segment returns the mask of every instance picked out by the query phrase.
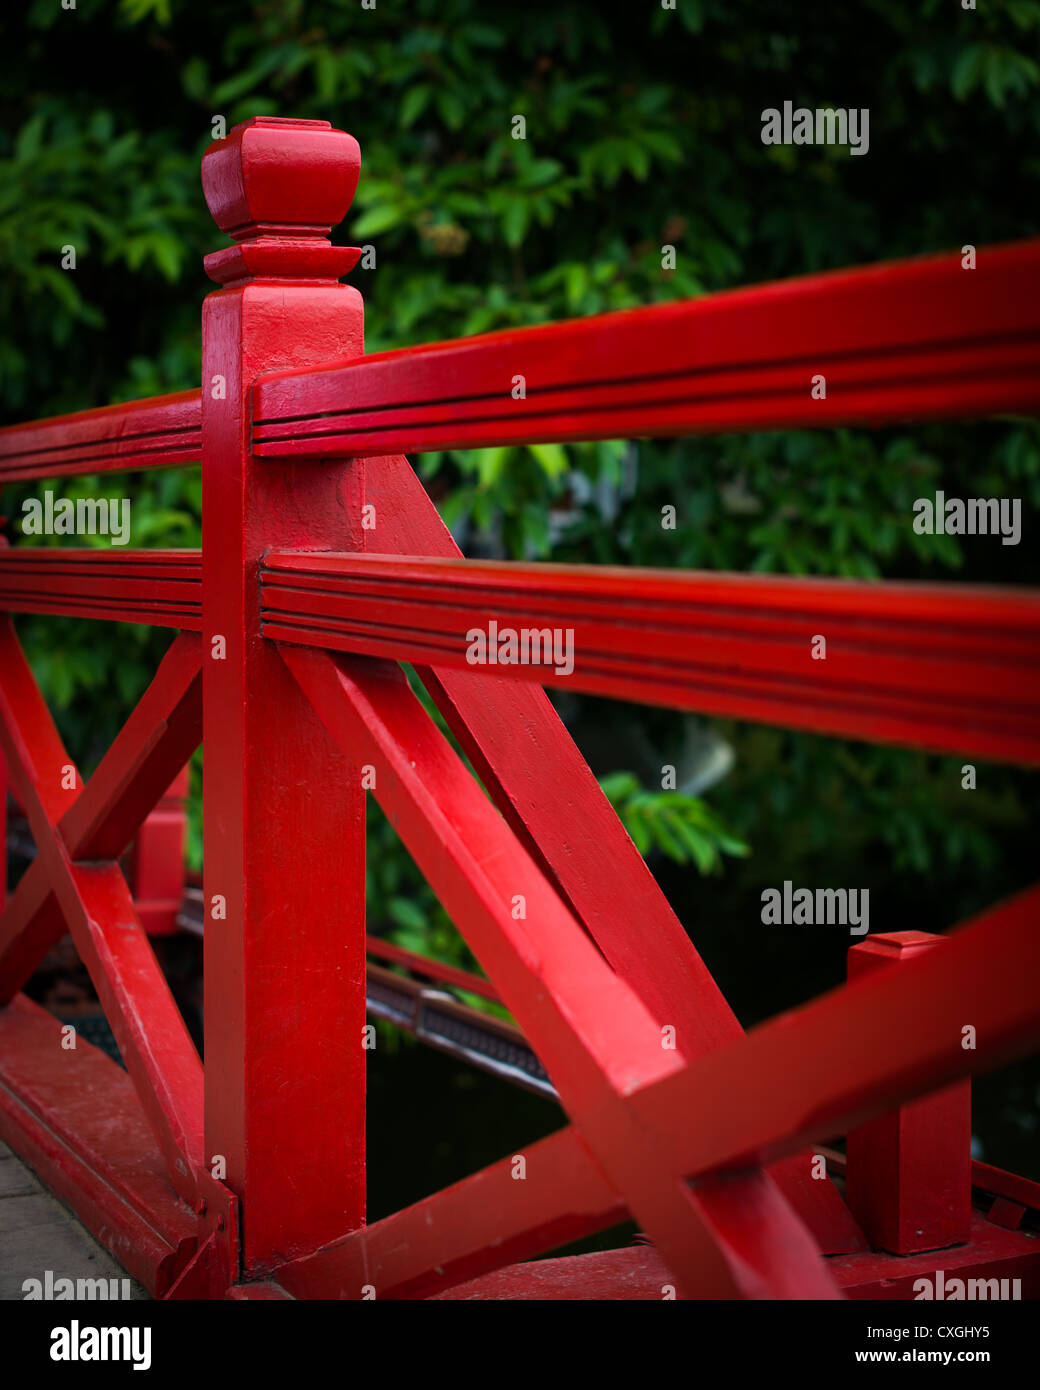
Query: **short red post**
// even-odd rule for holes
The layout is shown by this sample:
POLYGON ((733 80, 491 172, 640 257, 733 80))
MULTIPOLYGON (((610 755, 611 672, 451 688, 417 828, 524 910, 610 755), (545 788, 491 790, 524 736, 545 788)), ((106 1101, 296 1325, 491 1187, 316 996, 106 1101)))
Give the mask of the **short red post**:
MULTIPOLYGON (((971 1186, 971 1081, 964 1080, 878 1117, 850 1131, 847 1137, 846 1197, 848 1205, 874 1247, 900 1255, 947 1247, 969 1239, 971 1186)), ((848 959, 849 984, 875 970, 898 968, 917 958, 921 952, 945 947, 945 938, 915 931, 876 935, 850 948, 848 959)))
POLYGON ((132 853, 131 885, 139 918, 149 936, 169 935, 177 931, 177 919, 182 907, 185 883, 185 855, 187 832, 186 802, 189 786, 189 773, 187 765, 173 782, 166 794, 140 827, 132 853))

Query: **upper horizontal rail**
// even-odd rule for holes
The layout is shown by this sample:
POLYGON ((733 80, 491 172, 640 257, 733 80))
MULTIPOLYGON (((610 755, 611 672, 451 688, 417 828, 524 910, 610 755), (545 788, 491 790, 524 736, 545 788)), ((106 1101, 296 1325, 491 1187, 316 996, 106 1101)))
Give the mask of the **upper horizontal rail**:
POLYGON ((574 566, 278 551, 267 556, 262 574, 261 628, 267 638, 436 667, 454 667, 618 698, 863 739, 1040 764, 1040 594, 1022 590, 574 566), (504 657, 506 630, 561 633, 551 656, 540 646, 529 665, 504 657), (489 635, 483 650, 470 636, 478 630, 489 635))
POLYGON ((49 419, 0 428, 0 485, 35 478, 169 466, 201 459, 201 391, 195 390, 99 408, 49 419))
POLYGON ((30 612, 149 624, 189 631, 202 631, 202 564, 200 551, 134 551, 0 548, 0 611, 30 612))
POLYGON ((1040 239, 978 251, 977 269, 963 269, 960 252, 812 276, 674 303, 416 347, 262 376, 254 386, 254 451, 264 457, 374 455, 447 448, 605 438, 863 424, 875 426, 911 418, 961 418, 1040 409, 1040 239), (825 377, 826 398, 813 399, 815 377, 825 377))

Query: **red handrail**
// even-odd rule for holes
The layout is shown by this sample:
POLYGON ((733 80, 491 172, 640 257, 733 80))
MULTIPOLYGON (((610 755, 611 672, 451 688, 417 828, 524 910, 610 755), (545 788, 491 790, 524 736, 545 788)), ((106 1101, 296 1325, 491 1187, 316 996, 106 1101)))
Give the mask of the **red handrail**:
POLYGON ((959 252, 831 273, 634 310, 426 345, 261 376, 253 390, 254 450, 259 457, 365 456, 410 451, 549 441, 818 427, 1037 411, 1040 399, 1040 239, 980 250, 976 269, 963 269, 959 252))
POLYGON ((195 390, 83 411, 65 416, 0 428, 0 485, 30 479, 110 471, 167 467, 198 460, 201 455, 201 391, 195 390))

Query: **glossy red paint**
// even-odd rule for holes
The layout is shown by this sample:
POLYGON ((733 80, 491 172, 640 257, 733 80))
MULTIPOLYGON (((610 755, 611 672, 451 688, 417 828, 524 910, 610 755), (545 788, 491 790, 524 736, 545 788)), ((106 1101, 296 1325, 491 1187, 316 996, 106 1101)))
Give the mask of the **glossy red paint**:
POLYGON ((155 808, 144 820, 134 840, 128 876, 139 917, 148 936, 174 935, 178 930, 177 919, 182 909, 185 891, 185 858, 188 826, 186 808, 189 791, 188 769, 184 768, 155 808))
POLYGON ((261 618, 264 634, 276 640, 491 675, 608 696, 867 739, 1040 763, 1040 597, 1033 592, 946 586, 456 560, 274 552, 264 558, 261 618), (553 652, 539 650, 540 664, 476 665, 469 660, 472 632, 490 632, 529 630, 567 633, 570 662, 556 666, 553 652), (826 637, 826 660, 814 658, 814 635, 826 637), (938 709, 933 695, 938 688, 948 692, 938 709))
MULTIPOLYGON (((865 1124, 849 1129, 846 1144, 846 1198, 874 1248, 902 1256, 964 1243, 969 1237, 971 1217, 971 1083, 966 1080, 936 1091, 917 1102, 888 1111, 865 1124)), ((847 976, 851 982, 878 970, 903 968, 922 952, 947 948, 946 939, 914 931, 873 936, 850 949, 847 976)))
POLYGON ((961 418, 1010 411, 1036 413, 1040 402, 1040 239, 980 251, 976 270, 962 269, 960 252, 822 275, 541 327, 512 330, 348 360, 316 371, 286 371, 260 379, 254 391, 254 451, 267 458, 381 455, 407 451, 551 441, 864 424, 878 426, 908 419, 961 418), (819 378, 825 379, 826 398, 812 397, 819 378))
POLYGON ((253 276, 235 248, 209 272, 228 286, 209 295, 203 306, 203 381, 221 378, 223 387, 203 394, 203 595, 205 953, 206 1154, 226 1160, 227 1183, 243 1205, 242 1260, 249 1276, 311 1251, 362 1224, 364 1195, 364 792, 355 762, 334 746, 277 653, 259 634, 259 571, 264 551, 287 543, 340 550, 358 545, 363 474, 356 463, 260 468, 249 448, 251 386, 258 373, 276 366, 316 364, 363 350, 363 309, 358 291, 335 283, 339 253, 329 259, 324 280, 299 279, 298 241, 320 248, 323 225, 348 206, 356 176, 356 143, 324 122, 264 122, 242 126, 203 156, 203 184, 211 211, 220 226, 251 229, 244 247, 262 243, 267 257, 284 255, 279 277, 253 276), (228 172, 238 158, 241 178, 228 172))
POLYGON ((895 1242, 937 1155, 955 1193, 958 1246, 942 1263, 971 1276, 1040 1278, 1035 1238, 1019 1225, 1040 1206, 1037 1186, 969 1161, 962 1078, 1022 1054, 1040 1041, 1040 889, 996 907, 944 941, 745 1034, 541 689, 548 672, 468 665, 465 631, 483 624, 574 629, 574 689, 881 741, 1037 762, 1038 605, 1032 593, 464 562, 400 449, 978 415, 1040 408, 1040 240, 981 252, 971 273, 951 254, 558 325, 364 357, 361 297, 336 282, 358 256, 327 238, 350 205, 360 169, 357 142, 325 123, 261 118, 238 127, 204 156, 203 186, 216 222, 235 243, 206 258, 216 289, 203 313, 203 390, 0 430, 0 480, 203 461, 204 552, 0 552, 0 609, 151 623, 180 629, 142 701, 85 787, 50 720, 7 617, 0 617, 0 751, 40 850, 0 917, 0 1130, 154 1294, 169 1298, 408 1297, 906 1297, 935 1253, 896 1259, 871 1245, 833 1183, 812 1179, 811 1157, 834 1134, 851 1133, 848 1181, 855 1190, 856 1135, 873 1134, 890 1163, 859 1209, 875 1246, 895 1242), (375 794, 457 923, 552 1077, 571 1126, 372 1226, 364 1226, 364 769, 375 770, 375 794), (206 1076, 146 940, 117 862, 205 734, 206 1076), (87 1046, 63 1052, 57 1022, 16 993, 51 942, 68 928, 89 967, 130 1073, 87 1046), (629 1216, 640 1222, 655 1248, 515 1265, 629 1216), (411 692, 395 662, 411 661, 488 792, 487 796, 411 692), (939 1136, 915 1128, 912 1160, 891 1139, 954 1084, 961 1096, 939 1136), (963 1217, 966 1174, 988 1216, 963 1217), (828 637, 828 662, 810 663, 814 633, 828 637), (978 1028, 975 1051, 959 1046, 966 1018, 978 1028))
POLYGON ((182 635, 90 786, 90 800, 51 720, 7 617, 0 619, 0 734, 12 778, 28 816, 38 852, 0 920, 4 1000, 9 999, 58 932, 59 912, 90 975, 166 1160, 172 1183, 181 1196, 193 1196, 202 1147, 202 1071, 199 1059, 139 921, 130 891, 110 847, 119 843, 121 853, 134 830, 197 743, 198 641, 182 635), (163 724, 155 740, 153 719, 156 705, 162 708, 163 724), (141 731, 151 746, 136 741, 141 731))
POLYGON ((112 471, 165 467, 198 460, 201 454, 201 416, 200 391, 193 391, 85 411, 79 413, 0 429, 0 484, 29 479, 112 471))
POLYGON ((202 560, 200 551, 135 551, 16 548, 0 550, 0 608, 12 612, 36 612, 124 622, 145 623, 196 632, 202 627, 202 560))

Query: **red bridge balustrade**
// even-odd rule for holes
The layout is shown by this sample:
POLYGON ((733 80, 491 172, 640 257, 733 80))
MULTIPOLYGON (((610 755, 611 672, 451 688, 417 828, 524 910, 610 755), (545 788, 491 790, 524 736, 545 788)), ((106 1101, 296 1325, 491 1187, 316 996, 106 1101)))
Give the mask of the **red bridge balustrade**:
POLYGON ((203 552, 0 551, 0 609, 162 625, 177 632, 150 686, 87 784, 74 771, 6 615, 0 621, 0 730, 10 778, 39 849, 0 918, 0 1133, 157 1297, 907 1298, 940 1257, 947 1278, 1019 1277, 1026 1297, 1040 1296, 1040 1186, 971 1160, 968 1076, 1029 1053, 1040 1041, 1040 890, 1022 893, 936 941, 916 933, 869 937, 850 952, 850 983, 745 1034, 556 715, 542 684, 838 735, 1033 764, 1040 762, 1040 598, 996 589, 464 561, 402 450, 970 417, 1040 408, 1040 240, 981 251, 970 275, 952 253, 575 321, 365 356, 361 295, 338 282, 359 256, 327 239, 349 208, 361 166, 356 140, 324 122, 259 118, 237 127, 202 159, 204 196, 233 244, 208 256, 201 390, 0 430, 0 480, 203 462, 203 552), (524 1150, 525 1180, 515 1180, 515 1154, 397 1214, 365 1226, 365 767, 375 796, 484 967, 570 1116, 570 1126, 524 1150), (119 860, 201 741, 205 743, 205 1072, 155 958, 119 860), (18 993, 44 952, 68 930, 90 972, 128 1070, 87 1044, 65 1051, 58 1021, 18 993), (574 669, 467 663, 467 631, 490 625, 573 630, 574 669), (604 1254, 522 1263, 631 1216, 651 1243, 604 1254), (399 663, 412 663, 498 809, 413 695, 399 663), (810 660, 811 633, 828 633, 828 662, 810 660), (822 371, 828 396, 811 400, 810 379, 822 371), (820 1146, 846 1134, 847 1158, 820 1146))

